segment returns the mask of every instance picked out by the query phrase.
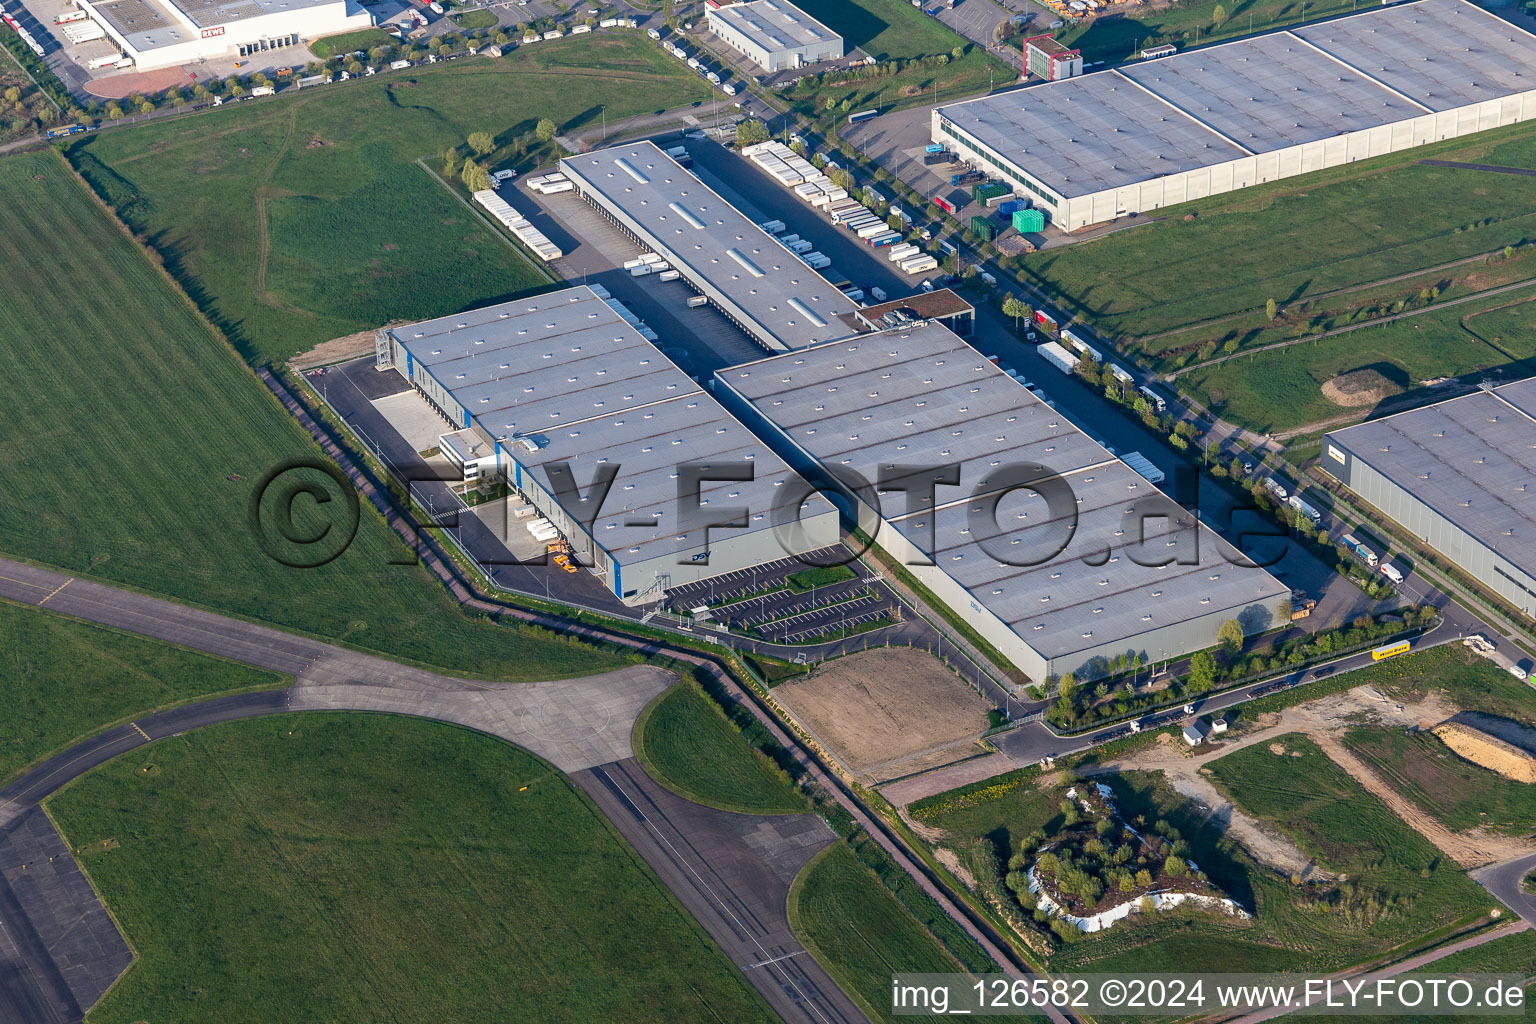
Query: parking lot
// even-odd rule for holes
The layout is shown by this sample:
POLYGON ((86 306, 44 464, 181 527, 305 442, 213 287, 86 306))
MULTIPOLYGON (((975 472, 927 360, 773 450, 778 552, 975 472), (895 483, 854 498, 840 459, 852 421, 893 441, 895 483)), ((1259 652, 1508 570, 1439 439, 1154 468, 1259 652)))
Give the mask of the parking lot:
POLYGON ((899 604, 878 576, 869 576, 858 562, 851 562, 852 577, 837 582, 807 587, 794 575, 812 569, 815 563, 827 563, 852 558, 844 548, 832 548, 801 558, 788 558, 669 591, 665 609, 682 616, 691 613, 696 622, 714 622, 731 630, 778 644, 813 644, 864 632, 879 624, 893 623, 900 618, 899 604))

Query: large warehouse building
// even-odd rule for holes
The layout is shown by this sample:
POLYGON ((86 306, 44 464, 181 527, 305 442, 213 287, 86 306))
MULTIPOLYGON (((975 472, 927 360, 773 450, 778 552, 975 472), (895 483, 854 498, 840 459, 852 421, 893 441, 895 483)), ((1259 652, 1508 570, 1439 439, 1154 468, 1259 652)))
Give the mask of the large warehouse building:
POLYGON ((1463 0, 1420 0, 1413 2, 934 109, 931 134, 982 170, 996 174, 1067 230, 1245 187, 1536 118, 1536 36, 1463 0))
POLYGON ((267 51, 297 46, 320 36, 366 28, 373 24, 372 16, 354 0, 77 0, 79 7, 106 31, 107 35, 140 70, 150 70, 231 56, 248 57, 267 51))
POLYGON ((562 159, 560 167, 575 184, 577 192, 642 246, 658 253, 698 292, 768 351, 781 352, 854 334, 847 320, 860 307, 768 233, 651 142, 644 141, 562 159))
POLYGON ((840 36, 785 0, 754 0, 706 10, 708 27, 719 38, 770 73, 839 58, 843 55, 843 42, 840 36))
POLYGON ((467 440, 445 440, 444 450, 491 452, 495 466, 572 544, 579 560, 601 575, 614 595, 630 603, 658 600, 665 589, 836 544, 837 512, 824 498, 807 496, 804 485, 775 454, 640 334, 597 291, 581 286, 381 332, 376 337, 376 365, 399 371, 445 418, 447 430, 467 440), (550 466, 568 464, 578 496, 560 491, 550 466), (691 474, 705 477, 695 493, 687 484, 691 474), (613 473, 605 493, 593 481, 613 473), (783 528, 798 518, 801 529, 783 528), (719 479, 750 474, 751 480, 719 479), (583 507, 595 496, 597 508, 583 507))
POLYGON ((1375 508, 1525 614, 1536 619, 1536 378, 1532 378, 1326 434, 1321 466, 1375 508))
POLYGON ((847 482, 874 540, 1034 681, 1069 672, 1092 678, 1123 654, 1158 662, 1214 645, 1221 624, 1235 618, 1251 633, 1276 625, 1289 588, 1247 561, 1182 508, 947 329, 931 323, 833 342, 717 372, 716 394, 746 423, 776 442, 790 464, 847 482), (940 467, 958 467, 957 481, 922 493, 940 467), (889 474, 917 476, 906 491, 890 486, 889 474), (845 476, 850 471, 871 486, 861 490, 845 476))

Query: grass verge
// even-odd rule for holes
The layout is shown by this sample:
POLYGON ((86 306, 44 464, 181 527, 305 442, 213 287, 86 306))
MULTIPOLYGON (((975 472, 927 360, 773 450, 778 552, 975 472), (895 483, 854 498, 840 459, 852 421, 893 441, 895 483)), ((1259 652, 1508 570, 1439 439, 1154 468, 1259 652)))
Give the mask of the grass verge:
POLYGON ((807 806, 786 774, 768 758, 750 745, 734 722, 728 718, 691 677, 658 696, 643 712, 635 724, 633 738, 635 754, 652 777, 686 798, 719 809, 751 814, 803 813, 807 806))
POLYGON ((149 711, 213 695, 283 686, 283 677, 183 649, 25 607, 0 603, 0 705, 6 708, 4 736, 0 738, 0 783, 78 740, 149 711))

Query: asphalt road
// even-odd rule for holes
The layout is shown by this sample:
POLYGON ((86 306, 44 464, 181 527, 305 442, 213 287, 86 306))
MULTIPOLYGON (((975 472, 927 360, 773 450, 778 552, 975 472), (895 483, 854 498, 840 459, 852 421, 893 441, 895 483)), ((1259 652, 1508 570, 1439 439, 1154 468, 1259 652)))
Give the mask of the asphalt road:
POLYGON ((1536 870, 1536 853, 1521 859, 1492 865, 1471 872, 1471 876, 1486 888, 1498 899, 1531 925, 1536 926, 1536 898, 1523 889, 1522 882, 1525 876, 1536 870))

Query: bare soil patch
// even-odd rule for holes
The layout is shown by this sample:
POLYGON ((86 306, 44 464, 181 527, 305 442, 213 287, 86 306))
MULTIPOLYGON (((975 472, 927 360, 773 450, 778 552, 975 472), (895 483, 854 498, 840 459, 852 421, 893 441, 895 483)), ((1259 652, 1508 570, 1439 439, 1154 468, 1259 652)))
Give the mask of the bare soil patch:
POLYGON ((320 343, 311 349, 294 357, 289 364, 295 369, 300 370, 347 361, 373 352, 377 330, 366 330, 320 343))
POLYGON ((1374 369, 1362 369, 1339 375, 1321 384, 1321 390, 1325 397, 1339 406, 1350 408, 1375 406, 1387 398, 1401 393, 1402 389, 1374 369))
POLYGON ((944 764, 974 755, 978 749, 973 741, 987 730, 989 703, 928 653, 906 648, 888 648, 860 652, 823 664, 806 677, 778 685, 773 694, 817 740, 851 772, 868 775, 874 782, 909 774, 914 761, 930 768, 936 752, 944 764))
POLYGON ((1431 731, 1452 751, 1462 758, 1517 782, 1536 783, 1536 758, 1525 751, 1497 737, 1462 723, 1446 722, 1431 731))

